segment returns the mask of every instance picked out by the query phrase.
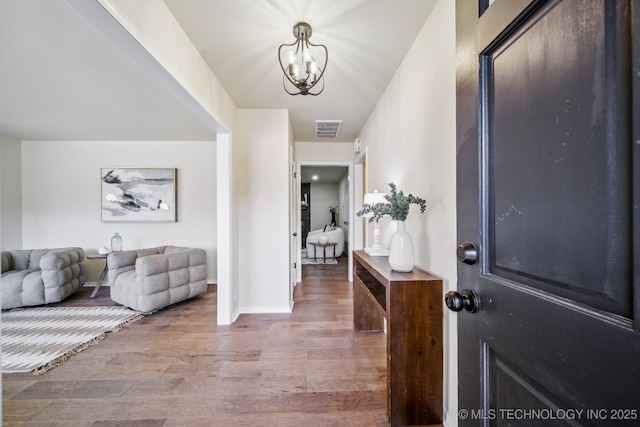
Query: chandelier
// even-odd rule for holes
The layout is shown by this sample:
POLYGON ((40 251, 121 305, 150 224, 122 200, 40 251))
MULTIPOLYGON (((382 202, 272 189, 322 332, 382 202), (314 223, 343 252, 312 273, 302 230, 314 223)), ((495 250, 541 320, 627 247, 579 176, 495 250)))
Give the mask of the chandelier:
POLYGON ((284 74, 283 79, 283 86, 286 92, 291 95, 310 95, 317 96, 324 90, 324 81, 323 77, 328 58, 328 53, 327 49, 324 45, 316 44, 309 42, 312 32, 311 26, 308 23, 300 22, 293 27, 293 34, 296 39, 293 43, 280 45, 278 52, 278 57, 281 68, 284 74), (320 54, 321 64, 317 62, 312 53, 310 47, 316 48, 315 53, 320 54), (315 87, 319 82, 322 82, 320 90, 312 92, 311 89, 315 87), (290 90, 286 81, 295 88, 290 90))

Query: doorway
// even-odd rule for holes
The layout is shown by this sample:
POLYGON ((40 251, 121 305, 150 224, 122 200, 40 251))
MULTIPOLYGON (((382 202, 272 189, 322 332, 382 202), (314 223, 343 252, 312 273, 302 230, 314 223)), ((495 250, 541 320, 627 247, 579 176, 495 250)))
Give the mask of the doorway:
POLYGON ((352 204, 351 173, 352 168, 351 163, 335 163, 299 162, 298 186, 300 206, 298 231, 299 245, 298 261, 301 267, 299 281, 305 265, 320 263, 325 264, 329 267, 333 264, 334 252, 337 263, 348 263, 350 272, 351 261, 350 252, 350 238, 352 234, 351 208, 352 204), (321 234, 329 237, 329 246, 316 245, 321 234))

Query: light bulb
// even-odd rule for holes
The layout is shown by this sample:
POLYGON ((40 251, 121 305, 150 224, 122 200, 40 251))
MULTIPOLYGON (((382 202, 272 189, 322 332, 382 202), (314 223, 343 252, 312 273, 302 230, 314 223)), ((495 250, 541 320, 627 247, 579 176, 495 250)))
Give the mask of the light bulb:
POLYGON ((296 60, 295 52, 292 50, 291 49, 288 53, 288 60, 289 64, 293 64, 297 61, 296 60))
POLYGON ((310 52, 308 48, 304 48, 303 51, 302 55, 304 62, 309 62, 313 61, 313 59, 310 52))

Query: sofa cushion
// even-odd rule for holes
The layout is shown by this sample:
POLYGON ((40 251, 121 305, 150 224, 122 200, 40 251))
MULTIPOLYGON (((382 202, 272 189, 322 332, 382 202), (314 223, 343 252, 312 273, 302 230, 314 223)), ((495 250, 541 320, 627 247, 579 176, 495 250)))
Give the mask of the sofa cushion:
POLYGON ((162 247, 150 248, 140 249, 136 251, 137 255, 137 257, 145 257, 151 255, 161 254, 164 252, 165 246, 160 246, 162 247))
POLYGON ((12 257, 10 252, 8 251, 5 251, 1 252, 1 272, 4 273, 8 271, 13 270, 12 265, 12 257))
POLYGON ((30 251, 28 268, 31 269, 39 269, 41 268, 40 263, 43 256, 50 252, 50 249, 36 249, 30 251))
POLYGON ((166 246, 163 251, 162 253, 166 255, 169 254, 178 253, 183 252, 189 249, 191 249, 186 247, 170 246, 166 246))
POLYGON ((40 267, 41 258, 45 255, 50 252, 50 249, 37 249, 35 250, 15 250, 11 251, 11 259, 12 265, 10 269, 15 270, 39 269, 40 267))
POLYGON ((33 251, 29 250, 11 250, 12 260, 12 266, 11 270, 25 270, 29 269, 30 253, 33 251))

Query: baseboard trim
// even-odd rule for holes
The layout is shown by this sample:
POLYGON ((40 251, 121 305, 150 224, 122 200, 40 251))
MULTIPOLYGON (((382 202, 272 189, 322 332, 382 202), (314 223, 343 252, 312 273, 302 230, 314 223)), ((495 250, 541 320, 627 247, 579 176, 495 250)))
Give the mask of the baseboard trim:
POLYGON ((242 314, 290 314, 292 311, 288 306, 282 307, 264 306, 262 307, 240 307, 239 311, 241 315, 242 314))
MULTIPOLYGON (((97 283, 98 282, 85 282, 83 286, 84 287, 96 287, 97 283)), ((101 287, 109 287, 109 284, 105 282, 104 281, 101 285, 101 287)))
MULTIPOLYGON (((85 282, 83 286, 84 287, 95 287, 97 284, 97 282, 85 282)), ((109 283, 105 282, 104 281, 101 285, 101 287, 108 287, 110 286, 109 283)), ((210 286, 217 286, 217 282, 208 282, 207 285, 210 286)))

